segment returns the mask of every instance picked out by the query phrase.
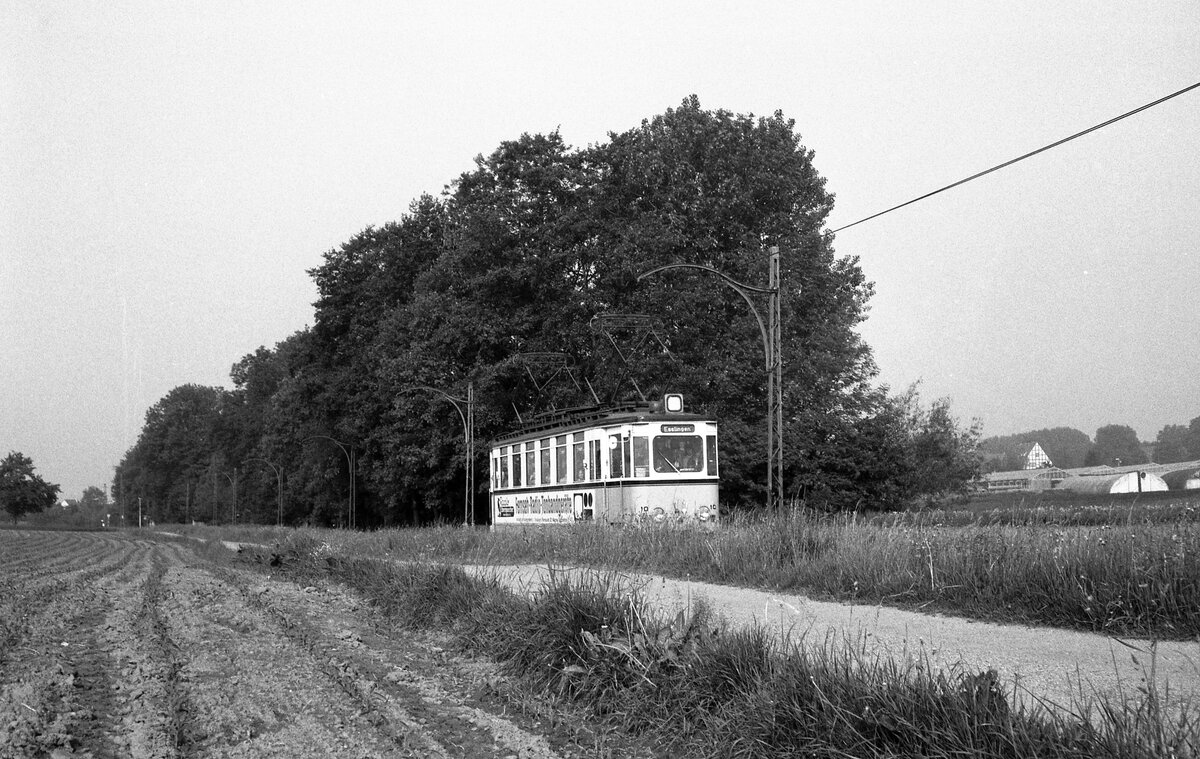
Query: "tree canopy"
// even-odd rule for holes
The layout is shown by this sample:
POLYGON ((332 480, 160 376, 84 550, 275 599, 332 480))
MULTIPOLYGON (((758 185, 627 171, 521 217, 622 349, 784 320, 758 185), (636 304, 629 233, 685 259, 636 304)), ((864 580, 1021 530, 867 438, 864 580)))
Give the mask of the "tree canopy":
MULTIPOLYGON (((202 402, 195 430, 208 436, 204 455, 178 442, 179 462, 158 480, 145 474, 137 483, 166 500, 189 471, 242 465, 249 492, 264 496, 276 478, 260 463, 251 475, 247 461, 271 462, 287 473, 278 479, 288 502, 306 504, 290 514, 326 524, 339 520, 349 493, 357 493, 357 510, 365 523, 425 522, 461 512, 463 436, 456 412, 442 394, 460 397, 473 387, 477 446, 471 453, 484 468, 487 440, 511 430, 520 417, 554 408, 674 392, 720 419, 722 436, 722 498, 730 504, 761 502, 764 490, 766 375, 758 322, 740 295, 709 274, 687 269, 638 280, 638 275, 668 264, 700 264, 746 284, 766 287, 768 247, 781 249, 786 474, 790 497, 833 505, 893 506, 926 486, 913 472, 922 445, 907 427, 915 420, 884 388, 875 387, 876 366, 858 331, 873 291, 855 257, 837 256, 823 224, 834 203, 791 119, 706 110, 695 97, 599 144, 573 150, 557 133, 520 136, 504 143, 451 183, 440 197, 420 196, 398 221, 360 231, 310 271, 318 290, 314 324, 270 350, 262 347, 233 366, 234 389, 202 402), (535 376, 529 356, 551 353, 569 367, 553 381, 535 376), (595 328, 612 314, 644 314, 637 331, 595 328)), ((919 421, 946 430, 955 425, 941 406, 919 421)), ((158 414, 147 419, 145 459, 156 433, 158 414)))
POLYGON ((1089 452, 1085 465, 1108 465, 1113 466, 1145 464, 1149 459, 1142 447, 1135 430, 1126 425, 1110 424, 1099 428, 1096 433, 1094 446, 1089 452))
POLYGON ((1181 424, 1166 425, 1159 431, 1154 446, 1154 456, 1156 463, 1171 463, 1200 460, 1200 416, 1192 419, 1187 427, 1181 424))
POLYGON ((52 506, 56 503, 60 489, 58 485, 49 483, 36 474, 32 460, 20 452, 12 451, 0 463, 0 503, 15 523, 24 515, 42 511, 52 506))

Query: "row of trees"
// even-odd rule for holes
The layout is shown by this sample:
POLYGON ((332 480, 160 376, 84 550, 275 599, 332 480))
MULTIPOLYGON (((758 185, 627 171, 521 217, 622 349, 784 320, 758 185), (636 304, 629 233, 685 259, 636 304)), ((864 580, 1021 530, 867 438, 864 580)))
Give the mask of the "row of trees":
POLYGON ((349 493, 356 492, 355 519, 361 524, 420 523, 461 513, 463 433, 454 409, 431 387, 459 397, 474 389, 478 466, 486 467, 486 441, 513 428, 521 415, 644 393, 678 392, 722 422, 722 497, 731 507, 764 501, 766 377, 757 323, 739 294, 702 272, 662 275, 638 282, 638 274, 669 263, 709 265, 740 282, 765 286, 768 245, 781 249, 786 481, 790 497, 825 508, 896 507, 916 494, 958 489, 974 472, 978 428, 960 429, 944 400, 924 409, 914 389, 897 396, 874 384, 877 367, 857 331, 873 291, 855 257, 837 257, 824 223, 834 201, 789 119, 704 110, 694 98, 601 144, 571 150, 556 133, 507 141, 436 197, 421 196, 399 221, 356 234, 310 272, 318 287, 314 324, 269 349, 261 348, 232 367, 233 390, 187 385, 174 389, 148 412, 142 435, 117 468, 113 499, 142 498, 167 518, 276 519, 278 487, 284 491, 283 519, 331 523, 347 518, 349 493), (593 316, 618 313, 652 315, 653 334, 594 331, 593 316), (528 356, 553 352, 571 365, 550 384, 529 365, 528 356))
POLYGON ((986 471, 1008 471, 1023 468, 1027 454, 1034 443, 1038 443, 1057 467, 1072 468, 1101 465, 1134 465, 1152 461, 1164 464, 1200 460, 1200 417, 1196 417, 1187 425, 1167 425, 1159 433, 1154 444, 1142 443, 1135 430, 1127 425, 1111 424, 1098 428, 1094 440, 1082 431, 1065 427, 1037 430, 1005 436, 988 437, 978 443, 986 471))

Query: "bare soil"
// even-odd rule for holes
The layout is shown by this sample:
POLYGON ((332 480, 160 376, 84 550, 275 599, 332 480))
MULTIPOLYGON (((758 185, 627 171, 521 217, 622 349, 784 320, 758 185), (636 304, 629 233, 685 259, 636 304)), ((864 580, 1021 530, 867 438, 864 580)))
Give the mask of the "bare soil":
POLYGON ((391 629, 368 605, 335 586, 301 586, 275 575, 207 562, 191 541, 151 540, 124 534, 0 530, 0 757, 355 757, 508 757, 528 759, 598 755, 611 750, 604 736, 510 687, 492 663, 459 655, 446 638, 391 629))

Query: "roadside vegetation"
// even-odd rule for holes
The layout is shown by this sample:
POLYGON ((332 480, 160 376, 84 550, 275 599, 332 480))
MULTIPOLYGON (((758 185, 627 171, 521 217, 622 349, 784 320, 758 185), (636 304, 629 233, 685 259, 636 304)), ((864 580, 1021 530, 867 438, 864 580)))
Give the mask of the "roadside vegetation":
MULTIPOLYGON (((670 619, 657 616, 613 574, 598 573, 594 581, 580 581, 554 574, 533 598, 515 595, 493 580, 471 578, 459 567, 436 563, 385 561, 365 554, 363 541, 330 541, 337 533, 290 530, 276 546, 257 555, 258 566, 271 570, 268 555, 291 577, 302 582, 339 581, 361 593, 401 627, 449 630, 463 650, 498 659, 528 692, 545 694, 663 755, 709 757, 838 756, 1115 757, 1195 756, 1200 744, 1197 726, 1187 707, 1170 703, 1153 686, 1124 701, 1081 695, 1075 704, 1054 706, 1019 702, 993 671, 934 674, 923 660, 885 661, 867 656, 852 640, 799 641, 784 649, 760 629, 731 631, 714 622, 706 608, 698 604, 670 619)), ((447 545, 456 533, 464 543, 477 541, 475 533, 449 529, 411 531, 447 545)), ((401 532, 361 537, 393 541, 401 532)), ((665 539, 669 533, 640 533, 665 539)))
POLYGON ((552 563, 645 572, 741 586, 793 590, 815 597, 938 611, 998 622, 1022 622, 1150 638, 1185 640, 1200 636, 1200 499, 1173 498, 1138 504, 1126 501, 1103 505, 1069 502, 1026 509, 1019 504, 973 515, 960 510, 914 512, 865 518, 851 514, 825 515, 799 511, 766 515, 734 516, 712 531, 656 528, 600 529, 591 526, 496 531, 449 526, 364 533, 263 528, 183 528, 191 532, 267 544, 281 543, 294 535, 315 535, 338 550, 369 557, 483 564, 552 563))

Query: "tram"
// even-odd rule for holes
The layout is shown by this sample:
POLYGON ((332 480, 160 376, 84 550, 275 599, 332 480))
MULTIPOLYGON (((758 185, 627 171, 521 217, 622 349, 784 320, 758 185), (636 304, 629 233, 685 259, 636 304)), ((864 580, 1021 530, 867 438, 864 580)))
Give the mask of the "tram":
POLYGON ((494 441, 490 451, 490 502, 493 527, 594 522, 599 524, 676 523, 714 525, 718 522, 718 445, 717 422, 706 416, 684 412, 682 395, 668 393, 661 401, 579 409, 545 417, 494 441))

